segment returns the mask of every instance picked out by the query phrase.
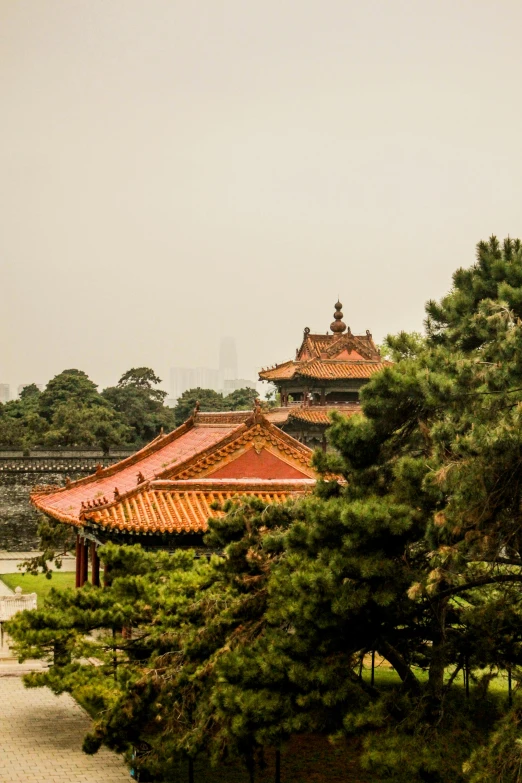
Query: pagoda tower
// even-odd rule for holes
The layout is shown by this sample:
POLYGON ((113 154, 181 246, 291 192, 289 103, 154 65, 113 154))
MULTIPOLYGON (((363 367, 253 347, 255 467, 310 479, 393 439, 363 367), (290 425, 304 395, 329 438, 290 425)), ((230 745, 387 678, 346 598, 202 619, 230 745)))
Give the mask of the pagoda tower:
POLYGON ((342 304, 338 301, 335 305, 334 320, 325 334, 315 334, 305 327, 301 345, 296 351, 296 358, 263 370, 259 374, 260 380, 274 382, 280 396, 281 406, 267 414, 268 418, 295 438, 311 447, 325 446, 325 431, 330 423, 329 414, 333 409, 348 416, 360 411, 359 397, 361 388, 368 382, 372 375, 392 363, 383 360, 368 329, 365 335, 354 335, 343 320, 342 304))

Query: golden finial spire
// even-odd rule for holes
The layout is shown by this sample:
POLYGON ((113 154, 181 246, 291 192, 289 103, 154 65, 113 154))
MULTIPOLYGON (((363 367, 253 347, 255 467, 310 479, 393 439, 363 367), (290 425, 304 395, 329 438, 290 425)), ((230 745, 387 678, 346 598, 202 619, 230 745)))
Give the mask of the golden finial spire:
POLYGON ((347 329, 346 324, 342 320, 343 316, 342 309, 342 305, 339 300, 338 300, 335 306, 334 320, 330 326, 332 332, 339 334, 343 333, 347 329))

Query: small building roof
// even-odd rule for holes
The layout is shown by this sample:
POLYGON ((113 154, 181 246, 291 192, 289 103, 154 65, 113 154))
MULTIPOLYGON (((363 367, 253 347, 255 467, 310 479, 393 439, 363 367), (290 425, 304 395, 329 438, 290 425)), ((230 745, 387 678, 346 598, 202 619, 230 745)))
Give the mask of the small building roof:
POLYGON ((324 406, 299 407, 291 410, 288 416, 288 421, 296 421, 304 423, 323 425, 329 426, 331 424, 330 415, 333 411, 347 417, 362 413, 360 404, 354 404, 350 406, 336 406, 332 407, 324 406))
MULTIPOLYGON (((116 507, 120 497, 131 495, 142 486, 158 480, 176 480, 180 482, 211 477, 225 481, 232 479, 248 480, 315 479, 316 475, 311 465, 312 450, 266 420, 257 404, 254 411, 217 413, 195 412, 185 423, 168 435, 161 435, 135 454, 105 469, 99 468, 95 474, 73 482, 67 482, 65 487, 35 487, 30 499, 36 508, 53 518, 72 525, 81 526, 89 511, 116 507)), ((142 498, 139 502, 144 500, 140 490, 135 496, 142 498)))
POLYGON ((79 523, 132 534, 203 533, 207 531, 209 518, 222 516, 222 512, 212 509, 213 504, 241 497, 256 497, 266 504, 280 503, 290 498, 301 496, 311 491, 316 482, 312 479, 292 480, 234 479, 209 479, 170 481, 152 481, 142 484, 114 501, 96 509, 81 511, 79 523))

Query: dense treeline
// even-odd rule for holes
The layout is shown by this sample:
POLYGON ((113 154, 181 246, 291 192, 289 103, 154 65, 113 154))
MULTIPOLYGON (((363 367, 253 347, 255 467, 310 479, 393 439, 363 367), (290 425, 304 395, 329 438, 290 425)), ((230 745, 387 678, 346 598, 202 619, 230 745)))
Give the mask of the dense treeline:
POLYGON ((362 761, 376 781, 519 783, 522 778, 522 703, 515 688, 512 703, 491 693, 491 683, 505 670, 519 683, 522 666, 522 242, 492 240, 479 244, 476 265, 455 272, 452 291, 439 303, 428 302, 425 338, 401 334, 386 341, 397 363, 374 376, 361 393, 364 416, 333 416, 328 438, 336 451, 314 457, 325 478, 312 497, 278 506, 264 506, 258 499, 228 504, 210 524, 207 544, 221 554, 209 560, 193 558, 190 552, 148 553, 137 547, 105 546, 101 555, 110 568, 111 586, 53 594, 41 611, 21 614, 8 625, 22 656, 47 655, 53 663, 48 672, 29 675, 28 683, 74 693, 97 717, 84 749, 94 753, 101 743, 127 753, 141 740, 150 748, 139 762, 167 781, 179 756, 244 757, 252 777, 265 747, 279 748, 291 734, 323 733, 340 741, 353 734, 364 737, 362 761), (360 675, 362 658, 374 650, 395 669, 399 685, 378 677, 372 683, 360 675))
POLYGON ((0 447, 26 449, 37 447, 97 447, 106 452, 112 447, 125 446, 137 447, 156 437, 161 430, 169 431, 183 422, 192 412, 197 400, 201 400, 204 410, 232 410, 252 407, 256 394, 252 389, 241 389, 227 396, 205 389, 193 389, 183 394, 174 410, 165 406, 166 392, 156 388, 162 381, 150 368, 133 368, 122 375, 116 386, 106 388, 101 393, 85 372, 75 369, 66 370, 53 378, 42 392, 34 383, 23 388, 19 399, 0 405, 0 447))

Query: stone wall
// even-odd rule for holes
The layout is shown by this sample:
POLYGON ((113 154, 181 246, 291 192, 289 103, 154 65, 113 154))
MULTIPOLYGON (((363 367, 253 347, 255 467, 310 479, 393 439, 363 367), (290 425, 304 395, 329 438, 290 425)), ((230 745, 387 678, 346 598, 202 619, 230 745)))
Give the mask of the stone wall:
POLYGON ((73 480, 93 473, 99 463, 104 467, 131 455, 130 451, 115 451, 107 456, 98 451, 83 450, 39 451, 25 455, 21 452, 0 450, 0 550, 15 551, 30 551, 38 548, 37 528, 40 515, 30 504, 30 492, 35 485, 50 484, 65 485, 66 476, 73 480))

